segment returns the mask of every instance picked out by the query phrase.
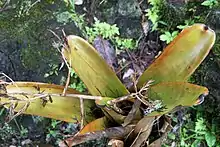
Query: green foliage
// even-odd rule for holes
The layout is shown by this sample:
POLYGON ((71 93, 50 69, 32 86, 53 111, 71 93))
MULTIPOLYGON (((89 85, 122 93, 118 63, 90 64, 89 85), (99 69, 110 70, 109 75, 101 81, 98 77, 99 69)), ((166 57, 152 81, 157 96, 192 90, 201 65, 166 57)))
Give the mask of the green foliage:
POLYGON ((177 31, 175 31, 171 33, 167 31, 165 32, 163 33, 165 34, 160 35, 160 40, 162 41, 166 41, 167 44, 171 42, 172 40, 173 42, 173 39, 177 36, 179 32, 177 31))
POLYGON ((161 33, 164 33, 160 36, 160 40, 165 41, 167 43, 171 41, 173 37, 171 36, 173 36, 171 32, 173 32, 181 30, 188 26, 189 26, 195 23, 203 23, 207 20, 207 16, 209 16, 210 10, 211 9, 205 9, 202 6, 206 6, 209 8, 213 8, 213 7, 218 5, 218 4, 217 0, 207 0, 201 3, 202 7, 199 5, 194 5, 197 3, 189 2, 180 8, 175 7, 171 6, 173 5, 162 0, 150 0, 149 2, 151 6, 151 7, 146 10, 147 14, 146 15, 153 25, 152 28, 153 31, 156 30, 161 33))
POLYGON ((148 1, 152 7, 146 10, 147 14, 146 12, 146 15, 148 18, 153 24, 153 26, 152 31, 157 30, 158 24, 161 17, 160 12, 161 12, 161 8, 163 7, 164 0, 150 0, 148 1))
POLYGON ((100 35, 105 39, 112 39, 114 36, 119 35, 119 28, 115 25, 117 24, 111 25, 105 22, 102 22, 96 21, 92 28, 86 27, 86 31, 89 37, 89 39, 90 41, 96 39, 94 38, 100 35))
POLYGON ((70 73, 71 77, 71 84, 68 86, 75 89, 81 92, 84 92, 86 90, 86 86, 84 84, 80 79, 73 69, 69 69, 71 70, 71 75, 70 73))
POLYGON ((66 11, 56 12, 55 14, 57 21, 58 22, 59 22, 65 25, 66 24, 70 22, 74 22, 74 23, 80 30, 83 35, 86 36, 85 26, 87 25, 86 21, 84 19, 84 15, 79 15, 81 14, 76 13, 75 8, 75 4, 74 0, 64 0, 64 2, 65 2, 68 9, 68 11, 66 11))
MULTIPOLYGON (((152 7, 151 7, 146 10, 147 14, 146 15, 151 22, 152 22, 153 26, 152 27, 152 31, 156 30, 162 33, 164 33, 160 35, 160 40, 163 41, 164 41, 168 44, 169 43, 178 35, 178 31, 176 30, 166 29, 170 27, 169 23, 171 23, 161 19, 167 14, 164 14, 164 9, 168 9, 169 10, 168 6, 165 6, 168 4, 163 0, 149 0, 149 2, 152 7), (162 26, 164 27, 160 27, 160 25, 162 26)), ((179 28, 183 29, 186 25, 190 25, 189 22, 186 21, 184 26, 179 26, 179 28)))
POLYGON ((201 5, 206 6, 210 8, 214 8, 213 7, 218 5, 218 1, 216 0, 205 0, 204 3, 203 1, 201 5))
POLYGON ((128 39, 116 37, 114 39, 117 47, 120 48, 134 49, 135 48, 137 43, 135 43, 137 42, 132 39, 128 39))
POLYGON ((188 19, 190 20, 185 20, 183 25, 178 25, 177 28, 179 29, 183 29, 189 26, 194 24, 196 22, 194 20, 188 19))
POLYGON ((93 42, 96 37, 101 36, 102 38, 110 40, 115 44, 117 48, 122 49, 126 48, 128 49, 132 49, 136 48, 137 41, 136 43, 136 41, 132 39, 128 39, 119 37, 120 34, 119 29, 116 25, 116 24, 111 25, 105 22, 101 22, 98 20, 97 19, 93 25, 89 27, 84 19, 84 15, 80 15, 75 12, 75 8, 72 6, 73 1, 65 0, 66 3, 69 8, 69 11, 58 13, 55 14, 56 16, 57 21, 61 23, 66 24, 70 22, 74 22, 77 27, 79 28, 82 33, 84 37, 88 38, 88 40, 90 43, 94 43, 93 42))
POLYGON ((64 123, 64 122, 52 119, 51 120, 48 126, 47 127, 46 142, 48 143, 52 143, 56 145, 58 145, 60 141, 64 139, 64 135, 62 134, 73 134, 77 132, 77 126, 79 125, 72 123, 64 123), (61 129, 63 128, 65 127, 65 129, 61 129))
POLYGON ((59 141, 64 138, 63 137, 63 136, 60 132, 58 128, 60 123, 62 122, 60 121, 54 120, 52 119, 50 124, 51 125, 47 127, 47 130, 48 132, 46 136, 46 140, 48 143, 51 142, 55 141, 55 145, 56 143, 58 146, 59 141))
POLYGON ((0 131, 0 142, 4 142, 2 141, 7 140, 11 138, 12 138, 13 135, 17 133, 16 132, 9 124, 5 123, 1 128, 0 131))
POLYGON ((58 76, 58 72, 59 68, 57 64, 49 64, 49 66, 51 69, 49 72, 44 74, 45 79, 46 78, 50 76, 54 75, 58 76))
POLYGON ((20 133, 21 136, 25 136, 24 137, 28 135, 28 129, 23 127, 24 126, 21 126, 20 133))
POLYGON ((23 140, 28 138, 28 129, 23 127, 24 126, 18 126, 18 123, 17 125, 17 129, 13 128, 11 124, 6 123, 2 123, 4 124, 1 124, 0 135, 0 141, 2 146, 5 143, 7 143, 7 141, 13 139, 11 138, 15 138, 17 140, 15 141, 21 142, 23 140), (16 136, 16 138, 14 137, 16 136))
POLYGON ((147 13, 146 16, 148 16, 150 20, 151 20, 154 25, 157 25, 157 21, 159 20, 159 15, 158 14, 159 10, 157 9, 155 8, 157 7, 154 7, 150 9, 147 9, 147 13))
POLYGON ((65 24, 64 25, 69 22, 71 21, 72 17, 70 12, 66 11, 64 12, 63 12, 56 14, 57 23, 58 22, 65 24))
POLYGON ((92 43, 97 36, 101 36, 102 38, 111 40, 116 46, 117 48, 122 49, 126 48, 129 49, 134 49, 136 46, 136 41, 132 39, 128 39, 119 37, 120 34, 119 29, 116 25, 117 24, 111 25, 105 22, 102 22, 96 21, 95 24, 92 25, 92 27, 85 27, 87 36, 88 36, 89 42, 91 42, 92 43))
POLYGON ((210 132, 206 132, 205 134, 205 138, 206 142, 209 147, 213 147, 216 143, 216 138, 215 134, 214 134, 210 132))
MULTIPOLYGON (((213 122, 213 123, 210 124, 205 118, 203 113, 203 109, 202 111, 197 111, 196 117, 194 120, 193 115, 188 114, 186 115, 185 115, 183 119, 185 120, 186 124, 183 125, 180 129, 179 136, 178 134, 170 133, 169 132, 168 137, 172 142, 176 142, 177 146, 186 147, 197 147, 198 145, 207 144, 208 147, 219 146, 220 144, 220 140, 218 139, 217 138, 217 134, 220 132, 215 128, 217 128, 217 124, 213 122)), ((173 120, 176 122, 178 121, 173 120)))
POLYGON ((68 7, 72 8, 71 9, 75 10, 75 0, 64 0, 64 1, 68 7))
POLYGON ((65 25, 66 24, 70 22, 74 22, 75 25, 81 30, 84 35, 85 35, 85 31, 83 31, 85 28, 86 22, 84 20, 84 15, 80 15, 76 13, 76 12, 71 9, 71 11, 67 11, 55 13, 55 14, 57 21, 58 22, 59 22, 65 25))

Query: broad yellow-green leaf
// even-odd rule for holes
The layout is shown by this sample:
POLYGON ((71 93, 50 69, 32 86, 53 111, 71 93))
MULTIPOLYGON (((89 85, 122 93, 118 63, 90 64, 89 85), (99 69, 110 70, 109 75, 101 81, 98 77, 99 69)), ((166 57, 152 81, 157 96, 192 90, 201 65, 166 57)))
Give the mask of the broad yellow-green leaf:
MULTIPOLYGON (((66 47, 62 50, 64 57, 72 68, 73 68, 80 78, 84 83, 92 95, 98 95, 106 97, 110 97, 114 98, 118 97, 123 96, 129 93, 127 89, 126 88, 117 77, 116 75, 107 64, 104 59, 100 56, 93 46, 91 45, 85 40, 77 36, 71 35, 66 38, 68 39, 67 40, 66 47)), ((119 123, 122 122, 124 117, 115 112, 104 107, 105 108, 102 108, 105 114, 108 118, 112 118, 119 123)))
MULTIPOLYGON (((13 110, 16 112, 20 112, 26 114, 36 115, 51 118, 69 122, 73 122, 80 121, 81 117, 80 102, 79 98, 71 96, 71 94, 79 94, 79 92, 73 89, 68 88, 66 92, 66 96, 62 96, 62 94, 64 87, 62 86, 50 84, 43 83, 27 82, 13 82, 15 83, 0 84, 0 104, 4 104, 4 106, 13 110), (12 109, 11 105, 14 105, 15 109, 12 109)), ((86 122, 93 120, 94 118, 92 114, 92 110, 94 107, 94 100, 84 100, 84 108, 85 118, 86 122)))
POLYGON ((191 106, 196 105, 201 95, 205 95, 204 96, 208 95, 208 89, 205 87, 200 86, 184 82, 161 82, 161 83, 154 85, 150 87, 148 93, 148 97, 152 100, 161 100, 163 105, 165 108, 160 112, 156 111, 146 116, 150 116, 161 115, 169 112, 178 106, 191 106))
POLYGON ((154 80, 156 84, 163 81, 186 81, 208 54, 215 41, 215 33, 209 28, 203 24, 195 24, 185 29, 167 46, 163 52, 147 69, 141 76, 138 81, 138 88, 142 87, 146 82, 150 80, 154 80))
POLYGON ((70 65, 73 68, 80 78, 85 84, 89 91, 92 95, 97 95, 109 97, 119 97, 128 94, 129 92, 117 77, 116 75, 110 68, 104 60, 98 53, 93 46, 83 39, 77 36, 72 35, 67 37, 67 42, 66 46, 63 50, 63 54, 67 61, 70 65))

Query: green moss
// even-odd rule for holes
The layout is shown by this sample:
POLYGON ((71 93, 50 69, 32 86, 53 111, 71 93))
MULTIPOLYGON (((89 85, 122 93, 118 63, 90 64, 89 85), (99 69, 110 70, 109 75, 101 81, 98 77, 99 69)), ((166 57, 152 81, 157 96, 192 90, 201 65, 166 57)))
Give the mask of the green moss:
MULTIPOLYGON (((35 70, 39 68, 41 68, 39 67, 43 65, 41 64, 44 64, 49 60, 51 59, 56 60, 50 57, 52 56, 50 55, 54 56, 52 55, 53 53, 55 57, 57 55, 55 54, 54 53, 54 49, 38 49, 37 46, 32 45, 34 44, 27 44, 29 45, 25 48, 22 48, 21 51, 20 55, 22 64, 25 68, 33 70, 35 70)), ((49 65, 44 65, 47 66, 49 65)))
MULTIPOLYGON (((21 62, 25 68, 37 70, 41 66, 48 66, 44 64, 46 64, 49 62, 56 62, 58 58, 55 49, 51 50, 52 41, 51 37, 54 37, 51 32, 48 31, 49 27, 51 27, 50 22, 55 22, 54 11, 59 11, 61 8, 57 6, 62 4, 60 3, 65 3, 57 0, 52 0, 42 1, 33 5, 33 1, 29 0, 24 1, 16 1, 10 2, 9 6, 13 7, 15 9, 10 9, 6 11, 1 12, 0 17, 0 31, 1 29, 0 39, 2 35, 7 41, 7 43, 14 42, 18 42, 18 48, 20 51, 21 62)), ((61 5, 65 6, 64 4, 61 5)))
POLYGON ((183 7, 174 7, 174 6, 167 3, 164 3, 163 8, 162 6, 159 14, 160 16, 161 14, 160 22, 158 28, 159 26, 159 30, 163 31, 170 30, 168 31, 173 31, 175 30, 177 25, 184 22, 185 18, 185 16, 184 18, 186 12, 185 12, 183 7))

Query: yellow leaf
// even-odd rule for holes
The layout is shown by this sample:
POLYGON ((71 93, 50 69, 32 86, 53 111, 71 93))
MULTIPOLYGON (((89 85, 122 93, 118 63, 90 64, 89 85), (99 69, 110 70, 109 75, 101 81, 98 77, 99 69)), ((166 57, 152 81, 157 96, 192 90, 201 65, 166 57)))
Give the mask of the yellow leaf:
MULTIPOLYGON (((4 104, 5 108, 11 108, 10 106, 14 105, 15 107, 13 111, 22 113, 27 114, 36 115, 56 119, 68 122, 75 122, 80 121, 81 117, 80 102, 79 98, 70 96, 67 95, 75 94, 79 94, 79 92, 73 89, 67 89, 66 96, 62 96, 62 94, 64 87, 62 86, 50 84, 43 83, 27 82, 13 82, 15 83, 3 84, 0 85, 1 89, 0 94, 0 104, 4 104)), ((84 100, 85 119, 87 122, 94 119, 92 112, 94 105, 94 100, 84 100)))
POLYGON ((187 81, 190 76, 196 69, 208 54, 215 41, 215 33, 209 28, 203 24, 195 24, 185 29, 166 47, 163 52, 147 69, 140 77, 138 81, 138 88, 141 88, 146 82, 150 80, 154 80, 154 85, 160 82, 171 81, 187 81))

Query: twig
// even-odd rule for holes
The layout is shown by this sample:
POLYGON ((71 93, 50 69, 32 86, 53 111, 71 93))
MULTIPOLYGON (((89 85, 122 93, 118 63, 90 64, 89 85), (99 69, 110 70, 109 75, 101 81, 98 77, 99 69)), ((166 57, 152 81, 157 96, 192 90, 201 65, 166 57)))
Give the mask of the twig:
POLYGON ((33 7, 38 3, 42 2, 40 1, 42 0, 37 0, 32 4, 31 5, 27 10, 26 13, 33 7))
POLYGON ((60 41, 62 41, 60 37, 53 31, 50 29, 47 30, 49 31, 60 41))
POLYGON ((123 69, 130 65, 132 62, 129 62, 127 63, 123 66, 117 71, 116 70, 116 74, 120 73, 123 69))
MULTIPOLYGON (((34 97, 35 98, 31 98, 27 99, 31 101, 30 102, 37 99, 42 98, 48 97, 51 96, 51 97, 54 96, 62 96, 62 94, 50 94, 44 93, 44 94, 42 93, 38 94, 40 93, 35 94, 31 93, 24 92, 26 93, 20 92, 22 93, 17 92, 15 93, 6 93, 9 95, 4 96, 8 98, 10 94, 16 95, 20 95, 18 94, 25 96, 30 95, 34 97)), ((89 95, 77 94, 66 94, 65 98, 66 97, 79 98, 85 99, 96 100, 101 100, 104 98, 101 96, 93 96, 89 95)), ((16 100, 24 101, 28 101, 26 100, 17 99, 13 99, 9 101, 18 101, 16 100)), ((1 97, 3 97, 2 95, 1 97)))
POLYGON ((135 143, 138 138, 142 132, 142 128, 141 128, 135 139, 131 145, 130 147, 132 147, 135 143))
MULTIPOLYGON (((71 71, 70 70, 71 68, 65 58, 62 52, 57 46, 56 48, 61 54, 63 60, 66 65, 67 65, 68 69, 68 73, 66 82, 65 87, 64 87, 62 96, 66 96, 66 92, 68 88, 70 81, 70 77, 71 71)), ((49 29, 48 30, 57 38, 58 38, 59 41, 61 41, 61 38, 53 31, 49 29)), ((63 28, 62 31, 64 39, 66 38, 66 35, 63 28)), ((65 45, 62 44, 62 47, 65 48, 65 45)))
POLYGON ((80 129, 83 129, 84 125, 84 105, 83 100, 84 99, 80 98, 80 104, 81 114, 81 118, 80 129))
POLYGON ((141 104, 141 100, 140 102, 138 99, 136 99, 132 107, 132 108, 124 120, 124 123, 121 125, 125 127, 126 126, 132 122, 132 119, 133 121, 136 115, 137 109, 138 111, 141 104))
MULTIPOLYGON (((17 88, 20 90, 20 89, 17 85, 12 79, 12 78, 9 77, 9 76, 2 72, 0 72, 0 74, 4 76, 10 80, 16 87, 17 88)), ((8 84, 8 82, 0 82, 0 84, 8 84)))
POLYGON ((134 129, 132 129, 125 138, 124 140, 126 141, 130 135, 134 132, 134 129))
POLYGON ((20 128, 16 119, 13 119, 19 131, 20 132, 21 132, 21 128, 20 128))
POLYGON ((14 110, 13 110, 15 108, 9 108, 12 109, 12 110, 9 111, 13 112, 13 114, 9 114, 9 118, 8 122, 9 122, 14 119, 14 118, 18 116, 25 111, 26 111, 26 110, 28 107, 30 103, 25 103, 25 105, 14 115, 14 110))
POLYGON ((70 69, 68 69, 68 73, 66 82, 65 86, 63 90, 62 96, 66 96, 66 92, 68 88, 70 81, 70 73, 71 73, 70 69))
POLYGON ((136 77, 133 73, 131 78, 133 83, 134 89, 137 94, 138 91, 137 86, 137 82, 136 77))
MULTIPOLYGON (((153 81, 151 80, 149 81, 138 91, 134 93, 132 93, 128 95, 116 98, 107 102, 107 104, 112 105, 119 102, 130 99, 135 98, 139 99, 141 102, 148 106, 150 104, 144 99, 148 98, 141 93, 145 92, 146 93, 149 87, 153 81)), ((134 85, 136 85, 135 83, 134 85)))
POLYGON ((114 99, 107 102, 107 104, 112 105, 115 103, 116 103, 126 100, 134 98, 132 96, 132 94, 131 94, 117 98, 114 99))
POLYGON ((149 106, 149 103, 145 100, 141 98, 140 98, 138 94, 134 94, 135 99, 136 98, 141 102, 147 106, 149 106))
MULTIPOLYGON (((68 73, 66 82, 65 86, 63 90, 62 96, 66 96, 66 92, 68 88, 70 82, 70 78, 71 72, 70 70, 71 68, 67 61, 66 60, 64 55, 62 51, 57 47, 56 48, 61 54, 62 58, 64 62, 68 68, 68 73)), ((62 30, 64 41, 66 45, 62 44, 62 47, 65 48, 67 47, 65 46, 69 46, 67 41, 66 40, 66 34, 63 28, 62 30)), ((49 29, 48 30, 57 38, 58 38, 59 41, 61 41, 61 38, 53 31, 49 29)), ((71 60, 69 63, 71 64, 71 60)))

